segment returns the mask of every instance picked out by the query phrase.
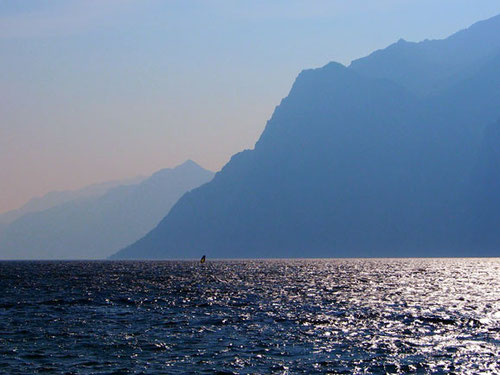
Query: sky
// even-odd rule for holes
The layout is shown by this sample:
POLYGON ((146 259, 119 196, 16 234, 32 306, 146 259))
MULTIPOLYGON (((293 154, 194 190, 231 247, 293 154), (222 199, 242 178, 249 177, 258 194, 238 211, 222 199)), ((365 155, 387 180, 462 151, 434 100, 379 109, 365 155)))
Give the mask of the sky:
POLYGON ((173 167, 190 158, 208 169, 218 171, 236 152, 253 147, 274 109, 287 94, 300 70, 322 66, 333 60, 345 64, 403 38, 410 41, 443 38, 480 20, 500 14, 500 0, 302 0, 248 1, 226 0, 0 0, 0 212, 16 208, 31 198, 55 190, 76 189, 92 183, 150 174, 162 168, 173 167))

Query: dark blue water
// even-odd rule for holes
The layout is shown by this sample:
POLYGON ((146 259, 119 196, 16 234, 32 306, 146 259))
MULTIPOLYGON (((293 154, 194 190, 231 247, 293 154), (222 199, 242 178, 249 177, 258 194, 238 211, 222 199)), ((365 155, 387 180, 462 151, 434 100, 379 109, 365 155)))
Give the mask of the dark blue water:
POLYGON ((192 262, 0 262, 0 373, 11 374, 43 373, 48 374, 118 374, 135 373, 164 374, 205 373, 234 374, 411 373, 500 373, 500 259, 418 260, 312 260, 209 262, 203 265, 192 262))

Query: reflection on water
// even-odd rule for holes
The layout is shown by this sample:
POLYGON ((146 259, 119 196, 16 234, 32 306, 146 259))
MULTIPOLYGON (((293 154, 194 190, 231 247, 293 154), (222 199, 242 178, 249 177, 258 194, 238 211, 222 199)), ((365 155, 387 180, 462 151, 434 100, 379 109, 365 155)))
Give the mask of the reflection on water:
POLYGON ((0 262, 0 373, 16 374, 33 373, 149 373, 153 374, 198 373, 305 373, 500 373, 500 259, 431 259, 353 260, 301 260, 210 262, 201 265, 195 262, 0 262))

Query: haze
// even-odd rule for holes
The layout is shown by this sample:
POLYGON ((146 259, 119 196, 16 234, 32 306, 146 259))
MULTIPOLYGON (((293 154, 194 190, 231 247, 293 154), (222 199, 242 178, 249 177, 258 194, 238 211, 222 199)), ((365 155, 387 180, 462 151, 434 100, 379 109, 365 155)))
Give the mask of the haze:
POLYGON ((499 0, 444 0, 437 3, 431 0, 335 1, 278 1, 274 2, 194 1, 88 1, 0 1, 0 212, 15 208, 30 198, 52 190, 73 189, 95 182, 147 174, 192 158, 212 171, 221 168, 232 154, 255 144, 274 108, 287 93, 294 78, 304 68, 321 66, 333 60, 347 64, 353 59, 385 46, 400 38, 413 41, 444 37, 477 21, 500 13, 499 0))

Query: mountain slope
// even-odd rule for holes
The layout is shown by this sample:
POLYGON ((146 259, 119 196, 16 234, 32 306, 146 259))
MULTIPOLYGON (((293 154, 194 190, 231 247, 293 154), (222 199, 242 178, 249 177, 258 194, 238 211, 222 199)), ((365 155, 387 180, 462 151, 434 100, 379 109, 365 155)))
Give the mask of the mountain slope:
POLYGON ((444 88, 456 80, 455 76, 469 69, 474 69, 478 62, 489 59, 500 51, 500 38, 496 37, 500 34, 500 15, 477 23, 467 29, 462 30, 443 40, 428 40, 417 43, 401 40, 385 49, 376 51, 368 56, 351 62, 350 68, 360 73, 373 77, 387 79, 397 83, 417 93, 424 95, 444 88))
POLYGON ((461 227, 461 232, 466 234, 462 240, 466 247, 475 247, 484 254, 490 256, 499 256, 500 234, 500 120, 485 129, 478 159, 471 175, 467 181, 463 199, 464 205, 459 215, 461 227))
MULTIPOLYGON (((322 68, 302 71, 289 94, 276 109, 254 149, 235 155, 211 182, 183 196, 156 228, 140 240, 117 253, 115 258, 198 258, 202 253, 212 257, 231 258, 248 257, 407 256, 457 256, 457 246, 463 238, 463 226, 458 218, 459 205, 481 153, 483 132, 493 120, 500 118, 500 63, 500 33, 489 33, 500 26, 500 17, 495 17, 437 43, 435 50, 448 51, 429 63, 429 42, 389 48, 347 68, 333 62, 322 68), (446 63, 450 56, 454 57, 452 74, 443 74, 450 69, 446 63), (479 37, 488 48, 476 46, 479 37)), ((472 242, 469 248, 460 250, 459 255, 482 255, 472 242)), ((499 223, 493 218, 493 227, 499 223)))
POLYGON ((79 199, 42 211, 26 215, 8 225, 0 239, 0 259, 81 259, 104 258, 129 243, 139 238, 153 228, 168 211, 175 202, 187 191, 209 181, 213 177, 213 173, 202 168, 191 160, 173 169, 163 169, 138 184, 115 187, 102 196, 95 198, 79 199))
POLYGON ((72 201, 79 199, 94 198, 104 195, 108 191, 113 188, 122 185, 128 185, 137 184, 142 181, 145 177, 137 177, 128 179, 112 181, 90 185, 78 190, 54 191, 48 193, 41 197, 32 198, 25 204, 19 208, 0 214, 0 225, 7 225, 27 214, 41 211, 72 201))

